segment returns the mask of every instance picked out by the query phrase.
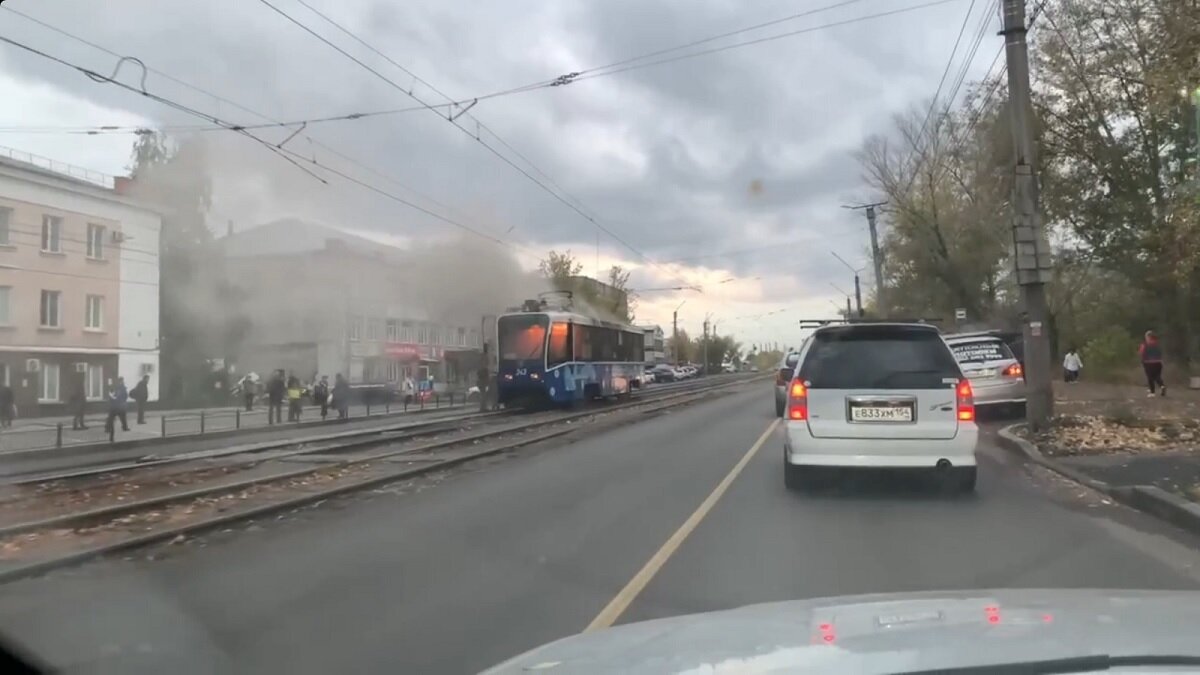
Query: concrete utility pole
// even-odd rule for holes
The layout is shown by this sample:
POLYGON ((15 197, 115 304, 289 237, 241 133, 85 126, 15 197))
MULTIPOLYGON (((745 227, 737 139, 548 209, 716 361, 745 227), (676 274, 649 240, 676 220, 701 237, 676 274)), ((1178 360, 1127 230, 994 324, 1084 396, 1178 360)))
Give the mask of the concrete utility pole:
MULTIPOLYGON (((855 296, 857 308, 857 313, 860 319, 865 316, 861 298, 861 294, 860 273, 863 269, 856 269, 834 251, 831 251, 832 255, 836 258, 852 272, 854 276, 855 296)), ((848 306, 847 315, 848 320, 852 316, 848 306)), ((847 301, 849 304, 849 294, 842 293, 847 296, 847 301)))
POLYGON ((705 370, 705 374, 707 374, 708 360, 708 330, 709 322, 708 317, 706 317, 703 324, 703 360, 702 364, 705 370))
POLYGON ((884 301, 884 285, 882 275, 882 254, 879 246, 876 216, 876 208, 885 205, 886 201, 867 204, 850 206, 843 206, 843 208, 855 210, 864 210, 867 217, 871 242, 872 258, 876 287, 877 304, 881 310, 886 311, 887 306, 884 301))
POLYGON ((1052 269, 1051 254, 1039 211, 1039 189, 1035 173, 1036 161, 1031 114, 1031 96, 1029 76, 1025 0, 1002 0, 1003 35, 1006 41, 1006 59, 1008 76, 1009 106, 1015 154, 1013 242, 1015 271, 1021 291, 1025 362, 1027 420, 1035 430, 1044 428, 1053 411, 1050 347, 1047 318, 1048 314, 1045 286, 1051 279, 1052 269))
POLYGON ((677 367, 679 363, 679 337, 677 321, 678 321, 678 311, 686 303, 686 299, 677 306, 673 312, 673 335, 672 342, 673 362, 677 367))

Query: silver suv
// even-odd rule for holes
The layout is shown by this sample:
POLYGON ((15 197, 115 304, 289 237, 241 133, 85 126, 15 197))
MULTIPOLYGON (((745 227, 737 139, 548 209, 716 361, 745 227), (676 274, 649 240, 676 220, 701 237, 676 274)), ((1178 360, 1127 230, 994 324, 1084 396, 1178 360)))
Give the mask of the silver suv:
POLYGON ((785 484, 790 488, 817 487, 838 470, 860 468, 937 471, 946 485, 967 493, 974 490, 976 478, 976 448, 978 436, 972 387, 937 329, 927 324, 883 323, 854 323, 819 327, 802 349, 796 374, 788 385, 785 416, 785 484))

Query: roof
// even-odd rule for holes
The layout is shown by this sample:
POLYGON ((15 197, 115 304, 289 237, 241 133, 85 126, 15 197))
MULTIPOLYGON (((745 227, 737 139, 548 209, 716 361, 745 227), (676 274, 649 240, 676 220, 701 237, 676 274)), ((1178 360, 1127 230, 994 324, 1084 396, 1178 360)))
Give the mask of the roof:
POLYGON ((274 255, 295 255, 320 251, 330 248, 330 242, 336 242, 352 252, 386 259, 402 257, 406 252, 402 249, 346 232, 336 227, 294 218, 284 218, 226 236, 219 239, 228 257, 248 257, 274 255))
POLYGON ((17 180, 25 180, 87 196, 118 203, 125 206, 155 213, 161 213, 162 209, 148 202, 117 191, 114 187, 117 177, 7 148, 0 147, 0 169, 5 169, 6 174, 17 180), (14 158, 14 154, 28 157, 31 161, 14 158))

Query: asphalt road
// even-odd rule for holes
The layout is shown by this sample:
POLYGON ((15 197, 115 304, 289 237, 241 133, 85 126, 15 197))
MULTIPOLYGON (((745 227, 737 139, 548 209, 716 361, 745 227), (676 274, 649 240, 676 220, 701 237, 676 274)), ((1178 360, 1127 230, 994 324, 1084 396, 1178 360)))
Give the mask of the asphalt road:
POLYGON ((978 496, 966 499, 938 498, 915 486, 865 481, 828 496, 801 496, 783 489, 779 432, 768 438, 690 532, 638 594, 610 603, 722 482, 774 420, 769 385, 758 383, 746 392, 613 428, 575 442, 555 441, 452 472, 375 491, 229 532, 0 588, 0 632, 52 658, 56 665, 87 672, 277 672, 282 673, 473 672, 544 642, 581 631, 608 607, 610 619, 622 622, 785 599, 869 592, 1004 587, 1200 588, 1200 541, 1020 463, 990 443, 983 450, 978 496))

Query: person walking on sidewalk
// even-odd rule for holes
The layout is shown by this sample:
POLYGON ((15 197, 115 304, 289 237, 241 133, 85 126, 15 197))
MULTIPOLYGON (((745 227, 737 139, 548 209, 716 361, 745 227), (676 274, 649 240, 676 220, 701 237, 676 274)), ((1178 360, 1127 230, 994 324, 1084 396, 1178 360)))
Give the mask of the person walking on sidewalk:
POLYGON ((288 378, 286 392, 288 403, 288 421, 299 423, 302 409, 302 398, 304 390, 298 377, 293 374, 288 378))
POLYGON ((256 383, 252 373, 244 376, 241 381, 240 384, 246 412, 252 412, 256 391, 256 383))
POLYGON ((1147 380, 1149 392, 1148 396, 1153 397, 1156 393, 1156 385, 1158 395, 1166 397, 1166 387, 1163 377, 1163 351, 1160 343, 1154 331, 1147 331, 1139 348, 1139 354, 1147 380))
POLYGON ((282 405, 286 390, 283 371, 282 369, 275 371, 267 385, 268 405, 268 424, 282 423, 282 405))
POLYGON ((1064 357, 1063 365, 1064 371, 1064 381, 1068 383, 1074 383, 1078 381, 1080 372, 1082 368, 1082 361, 1076 349, 1072 346, 1068 351, 1064 357))
POLYGON ((145 424, 145 408, 149 395, 148 391, 149 375, 144 375, 138 383, 129 393, 130 398, 136 402, 137 416, 136 423, 140 425, 145 424))
POLYGON ((120 419, 122 430, 126 432, 129 431, 126 412, 129 395, 123 377, 118 377, 115 389, 109 393, 109 406, 108 415, 106 420, 105 431, 111 434, 114 432, 114 423, 116 419, 120 419))
POLYGON ((334 406, 337 412, 339 421, 348 419, 348 413, 350 393, 350 387, 348 381, 344 378, 342 374, 338 373, 335 377, 335 383, 332 391, 334 406))
POLYGON ((320 406, 320 415, 323 422, 327 417, 331 394, 327 376, 321 376, 319 381, 314 385, 313 394, 314 401, 320 406))
POLYGON ((68 400, 68 408, 72 414, 72 430, 86 430, 87 428, 84 419, 86 400, 84 385, 82 378, 77 378, 78 381, 73 385, 68 400))
POLYGON ((15 396, 11 387, 7 384, 0 382, 0 428, 11 428, 15 415, 15 396))

